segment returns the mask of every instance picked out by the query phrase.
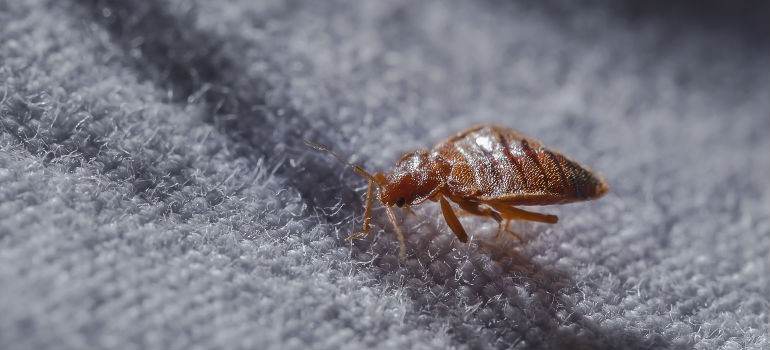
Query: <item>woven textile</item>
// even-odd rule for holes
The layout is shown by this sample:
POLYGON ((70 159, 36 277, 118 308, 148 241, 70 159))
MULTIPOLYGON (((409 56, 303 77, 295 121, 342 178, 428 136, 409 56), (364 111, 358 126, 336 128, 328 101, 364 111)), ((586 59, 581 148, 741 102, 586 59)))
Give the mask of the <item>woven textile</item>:
POLYGON ((0 348, 6 348, 566 348, 623 348, 770 349, 770 176, 770 47, 767 42, 769 7, 758 0, 736 9, 719 0, 680 5, 646 5, 641 2, 395 1, 88 1, 0 0, 0 348), (406 151, 425 148, 475 124, 496 124, 518 130, 603 174, 612 190, 596 202, 527 209, 561 216, 558 224, 513 223, 526 242, 495 236, 496 222, 476 217, 460 218, 471 236, 469 244, 457 242, 433 202, 416 208, 417 218, 398 211, 401 228, 408 234, 406 260, 398 260, 398 244, 384 211, 375 205, 372 235, 349 244, 345 238, 360 228, 366 181, 328 156, 305 147, 304 139, 325 145, 369 171, 386 170, 406 151))

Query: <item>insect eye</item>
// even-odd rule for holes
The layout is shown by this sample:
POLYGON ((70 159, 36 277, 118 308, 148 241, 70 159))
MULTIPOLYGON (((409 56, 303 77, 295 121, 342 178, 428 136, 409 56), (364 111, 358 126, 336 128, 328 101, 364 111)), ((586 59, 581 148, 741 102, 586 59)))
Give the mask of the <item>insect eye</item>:
POLYGON ((398 207, 402 207, 405 203, 405 199, 404 197, 400 197, 397 201, 396 204, 398 207))

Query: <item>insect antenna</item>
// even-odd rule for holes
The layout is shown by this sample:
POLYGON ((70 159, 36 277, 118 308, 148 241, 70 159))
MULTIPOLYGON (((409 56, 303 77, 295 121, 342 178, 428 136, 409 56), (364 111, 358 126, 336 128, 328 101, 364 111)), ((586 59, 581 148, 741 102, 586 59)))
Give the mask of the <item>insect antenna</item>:
POLYGON ((318 144, 313 143, 307 140, 304 140, 304 143, 309 147, 313 149, 327 153, 334 157, 337 161, 354 169, 358 173, 376 184, 381 185, 382 181, 377 179, 376 177, 367 172, 362 168, 347 161, 326 147, 318 144))

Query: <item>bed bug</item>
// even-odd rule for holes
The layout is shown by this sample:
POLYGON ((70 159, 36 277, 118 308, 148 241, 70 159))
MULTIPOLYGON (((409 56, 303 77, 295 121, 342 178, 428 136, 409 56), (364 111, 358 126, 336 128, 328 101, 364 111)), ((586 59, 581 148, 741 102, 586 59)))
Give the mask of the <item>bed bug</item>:
POLYGON ((608 190, 608 185, 601 177, 593 174, 589 169, 566 157, 541 145, 537 140, 526 137, 513 130, 492 125, 474 127, 440 142, 430 150, 419 150, 405 154, 396 164, 391 173, 376 172, 372 175, 361 168, 346 161, 325 147, 307 142, 310 147, 328 153, 369 180, 362 230, 350 236, 349 240, 364 236, 370 232, 371 210, 375 186, 379 187, 377 195, 396 231, 400 244, 400 257, 405 255, 405 240, 391 208, 397 206, 413 214, 409 208, 429 200, 439 202, 443 216, 449 227, 461 242, 467 242, 468 236, 449 201, 456 203, 463 213, 492 218, 498 222, 498 235, 503 229, 523 242, 519 235, 509 230, 510 220, 520 220, 554 224, 559 220, 557 216, 527 211, 516 206, 528 206, 562 204, 599 198, 608 190))

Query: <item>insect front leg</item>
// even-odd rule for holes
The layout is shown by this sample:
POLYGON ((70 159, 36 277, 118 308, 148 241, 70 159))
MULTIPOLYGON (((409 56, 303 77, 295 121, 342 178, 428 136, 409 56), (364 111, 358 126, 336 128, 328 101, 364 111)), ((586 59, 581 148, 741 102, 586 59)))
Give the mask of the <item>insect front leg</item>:
POLYGON ((385 206, 386 211, 389 218, 395 230, 397 238, 399 241, 399 258, 401 261, 405 261, 406 250, 406 246, 405 237, 399 227, 394 214, 390 206, 385 206))
POLYGON ((349 241, 362 237, 368 234, 371 230, 370 222, 371 220, 371 209, 373 198, 373 193, 375 184, 374 181, 370 180, 367 192, 367 195, 365 207, 364 218, 362 231, 357 232, 349 236, 346 240, 349 241))

